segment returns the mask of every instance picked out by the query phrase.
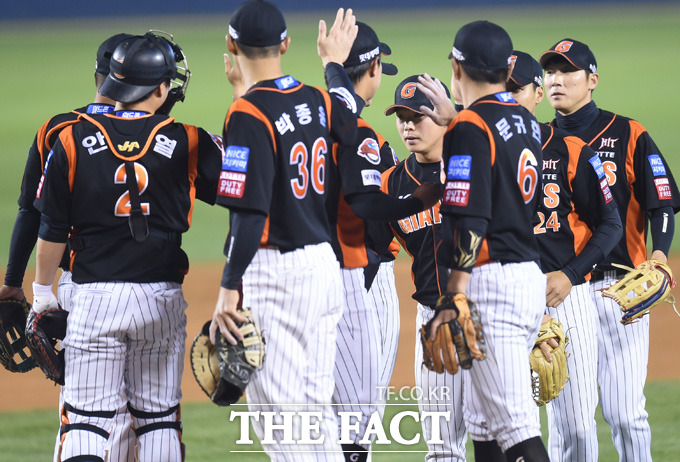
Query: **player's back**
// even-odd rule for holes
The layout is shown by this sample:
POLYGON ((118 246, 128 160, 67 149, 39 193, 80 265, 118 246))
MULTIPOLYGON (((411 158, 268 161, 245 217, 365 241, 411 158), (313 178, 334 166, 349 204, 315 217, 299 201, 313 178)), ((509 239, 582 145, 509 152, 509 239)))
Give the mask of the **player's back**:
POLYGON ((210 204, 214 203, 222 150, 217 138, 197 127, 174 122, 173 118, 163 115, 130 114, 120 110, 114 115, 81 116, 80 121, 64 129, 59 136, 59 140, 46 162, 46 174, 37 194, 38 202, 47 202, 40 210, 51 218, 70 224, 74 229, 70 243, 72 249, 71 266, 75 283, 117 280, 137 282, 171 281, 180 282, 188 267, 186 256, 181 249, 181 234, 189 228, 195 197, 210 204), (130 232, 130 218, 135 199, 130 187, 137 187, 140 207, 149 231, 149 237, 139 243, 130 232), (134 171, 137 184, 128 180, 128 173, 134 171), (71 199, 63 200, 66 191, 71 199))
POLYGON ((278 79, 260 82, 232 104, 226 118, 224 135, 225 153, 218 191, 218 204, 225 206, 256 211, 268 215, 261 244, 290 250, 313 244, 330 241, 330 230, 325 208, 326 174, 333 141, 348 138, 351 143, 356 133, 356 117, 336 99, 323 90, 302 84, 289 75, 278 79))
POLYGON ((537 245, 533 232, 533 225, 541 186, 539 172, 542 162, 540 127, 533 115, 514 101, 508 92, 482 97, 460 113, 451 124, 444 140, 444 148, 447 179, 441 212, 479 217, 489 220, 485 239, 476 265, 484 264, 491 261, 508 262, 539 261, 537 245))

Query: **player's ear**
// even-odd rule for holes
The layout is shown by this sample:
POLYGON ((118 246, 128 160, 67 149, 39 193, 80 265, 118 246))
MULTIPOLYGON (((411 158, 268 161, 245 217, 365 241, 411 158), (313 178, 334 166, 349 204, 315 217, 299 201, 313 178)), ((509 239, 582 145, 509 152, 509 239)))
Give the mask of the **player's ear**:
POLYGON ((453 76, 455 80, 460 80, 462 73, 462 67, 459 62, 454 59, 451 60, 452 64, 452 68, 453 76))
POLYGON ((226 44, 228 52, 232 54, 233 55, 237 55, 239 50, 237 46, 232 37, 228 34, 225 37, 226 44))
POLYGON ((290 45, 291 40, 290 36, 287 36, 281 43, 280 47, 280 51, 279 49, 281 55, 285 54, 288 49, 290 45))
POLYGON ((536 105, 540 104, 544 97, 544 90, 542 86, 538 86, 537 88, 536 86, 536 105))
POLYGON ((369 68, 369 75, 370 77, 374 77, 377 75, 382 73, 381 64, 379 57, 378 57, 371 61, 369 68))
POLYGON ((599 81, 599 74, 597 73, 590 73, 588 76, 588 90, 592 90, 591 91, 595 89, 599 81))

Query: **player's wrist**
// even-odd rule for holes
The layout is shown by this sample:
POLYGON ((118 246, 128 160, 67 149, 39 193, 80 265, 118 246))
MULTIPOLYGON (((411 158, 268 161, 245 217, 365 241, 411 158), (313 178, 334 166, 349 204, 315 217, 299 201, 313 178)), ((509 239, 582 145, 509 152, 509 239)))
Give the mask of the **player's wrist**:
POLYGON ((48 297, 53 294, 52 293, 52 285, 46 285, 40 284, 34 281, 32 284, 32 288, 34 297, 48 297))

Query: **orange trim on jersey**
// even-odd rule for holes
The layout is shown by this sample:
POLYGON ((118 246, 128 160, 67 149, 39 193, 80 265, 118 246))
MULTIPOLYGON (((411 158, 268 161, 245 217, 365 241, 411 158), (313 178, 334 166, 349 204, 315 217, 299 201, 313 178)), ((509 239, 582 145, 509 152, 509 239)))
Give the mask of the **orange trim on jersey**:
MULTIPOLYGON (((234 102, 230 106, 224 123, 225 131, 231 116, 235 112, 240 112, 248 114, 254 117, 263 123, 268 130, 270 135, 272 147, 275 155, 277 151, 274 129, 270 121, 255 105, 243 98, 239 98, 234 102)), ((225 144, 227 141, 225 138, 225 144)))
MULTIPOLYGON (((116 149, 105 128, 98 122, 86 114, 81 114, 79 118, 82 118, 89 121, 99 128, 106 140, 110 150, 118 158, 125 161, 136 161, 145 155, 151 144, 154 139, 155 135, 161 128, 174 122, 174 118, 170 117, 156 125, 149 134, 145 144, 141 150, 140 153, 134 156, 128 157, 121 155, 116 149)), ((124 119, 114 116, 108 116, 110 117, 120 119, 124 119)))
POLYGON ((496 100, 482 100, 484 101, 479 101, 475 102, 472 106, 475 106, 479 104, 495 104, 507 106, 519 106, 519 103, 515 102, 503 102, 496 100))
POLYGON ((550 134, 548 138, 543 145, 542 147, 543 151, 549 143, 552 138, 553 138, 554 134, 554 129, 551 125, 547 125, 550 129, 550 134))
POLYGON ((72 126, 69 126, 60 133, 59 138, 61 142, 68 160, 68 170, 69 168, 68 177, 69 189, 72 193, 74 185, 76 171, 77 155, 77 150, 73 139, 72 126))
POLYGON ((612 124, 618 115, 614 114, 611 120, 602 131, 597 134, 591 141, 587 143, 589 146, 599 138, 612 124))
POLYGON ((247 93, 249 93, 257 91, 268 91, 281 93, 286 94, 294 92, 299 90, 303 85, 304 84, 300 83, 296 86, 288 89, 283 90, 276 88, 265 87, 261 87, 253 88, 247 91, 247 93))
POLYGON ((389 179, 396 167, 397 166, 393 166, 381 173, 381 191, 386 192, 384 193, 389 194, 389 179))
MULTIPOLYGON (((495 141, 492 132, 480 115, 473 111, 469 110, 460 112, 449 127, 453 128, 458 123, 464 122, 471 123, 483 130, 487 135, 489 142, 491 162, 490 163, 493 168, 495 161, 495 141)), ((502 103, 498 102, 498 104, 506 104, 502 103)))
POLYGON ((332 106, 330 97, 329 93, 325 90, 321 88, 317 87, 313 87, 320 91, 324 99, 326 108, 327 116, 327 128, 330 133, 331 129, 331 121, 332 119, 331 114, 332 106))
POLYGON ((634 194, 634 184, 636 180, 634 165, 634 156, 638 138, 647 130, 637 121, 630 120, 630 138, 629 136, 626 157, 626 172, 630 196, 629 203, 626 212, 626 240, 627 250, 633 264, 636 266, 646 260, 645 225, 645 215, 640 204, 637 200, 634 194))
MULTIPOLYGON (((573 243, 575 255, 579 255, 583 250, 585 246, 591 237, 592 233, 588 226, 579 218, 578 214, 574 212, 575 205, 571 201, 571 212, 566 217, 573 234, 573 243)), ((585 143, 577 137, 573 136, 568 136, 564 138, 568 153, 568 159, 567 180, 573 192, 572 183, 575 178, 577 170, 579 158, 585 143)))
POLYGON ((367 266, 369 262, 366 249, 365 228, 365 222, 356 216, 347 202, 344 197, 344 193, 340 190, 337 213, 337 223, 336 227, 337 235, 337 239, 342 253, 343 265, 344 268, 358 268, 367 266))
POLYGON ((338 143, 333 143, 332 148, 332 157, 333 161, 336 166, 338 165, 338 158, 337 160, 338 152, 338 143))
POLYGON ((416 184, 420 186, 421 184, 421 183, 410 171, 407 163, 404 163, 405 170, 408 175, 416 184))
POLYGON ((269 214, 266 218, 265 224, 260 242, 260 247, 265 247, 269 246, 268 239, 269 235, 270 223, 270 217, 269 214))
POLYGON ((46 132, 49 121, 46 121, 40 128, 37 133, 36 138, 36 144, 40 155, 41 161, 41 165, 44 169, 45 160, 44 155, 44 150, 46 138, 46 132))
MULTIPOLYGON (((39 149, 42 157, 43 153, 43 149, 42 151, 43 146, 48 148, 48 153, 52 147, 49 142, 52 136, 57 132, 61 131, 65 127, 73 124, 77 122, 77 118, 76 120, 72 120, 63 122, 57 125, 52 128, 44 135, 44 139, 39 146, 39 149)), ((76 114, 81 114, 74 111, 70 111, 76 114)))
POLYGON ((197 127, 190 125, 183 124, 186 131, 188 142, 188 171, 190 206, 187 217, 188 226, 191 226, 192 220, 192 214, 195 202, 196 191, 195 182, 197 175, 198 149, 198 132, 197 127))

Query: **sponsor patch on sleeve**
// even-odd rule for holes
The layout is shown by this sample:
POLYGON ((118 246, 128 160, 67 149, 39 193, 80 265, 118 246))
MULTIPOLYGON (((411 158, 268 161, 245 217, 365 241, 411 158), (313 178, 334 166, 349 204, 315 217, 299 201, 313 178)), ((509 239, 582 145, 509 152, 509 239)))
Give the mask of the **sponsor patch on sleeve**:
POLYGON ((653 180, 656 187, 658 195, 659 200, 663 200, 672 199, 672 193, 668 178, 658 178, 653 180))
POLYGON ((604 178, 605 177, 605 173, 604 168, 600 159, 599 156, 596 155, 589 159, 589 160, 597 175, 600 180, 604 178))
POLYGON ((649 162, 654 176, 667 176, 666 170, 661 156, 657 154, 653 154, 648 156, 648 160, 649 162))
POLYGON ((246 179, 246 175, 243 173, 228 171, 222 171, 220 175, 217 194, 220 196, 238 198, 243 198, 244 190, 246 179))
POLYGON ((600 186, 606 203, 608 203, 612 201, 613 197, 606 178, 602 178, 600 182, 600 186))
POLYGON ((447 171, 447 176, 446 176, 448 180, 469 180, 471 176, 471 155, 454 155, 449 159, 447 171))
POLYGON ((378 165, 380 164, 381 157, 380 156, 380 147, 378 143, 375 139, 371 138, 365 138, 359 146, 357 150, 357 154, 367 159, 371 164, 378 165))
POLYGON ((222 166, 222 171, 242 172, 246 172, 247 168, 249 153, 249 148, 235 145, 230 145, 223 151, 222 166))
POLYGON ((368 186, 374 185, 380 187, 381 185, 381 175, 379 171, 370 169, 365 169, 361 171, 363 185, 368 186))
POLYGON ((442 204, 452 206, 459 206, 463 207, 468 204, 469 198, 470 182, 466 181, 446 181, 445 191, 442 204))

